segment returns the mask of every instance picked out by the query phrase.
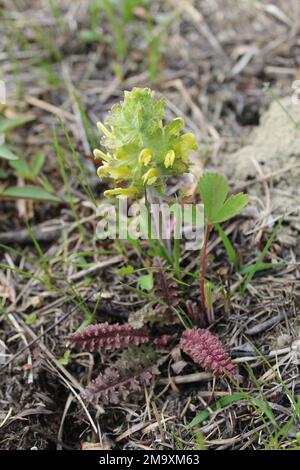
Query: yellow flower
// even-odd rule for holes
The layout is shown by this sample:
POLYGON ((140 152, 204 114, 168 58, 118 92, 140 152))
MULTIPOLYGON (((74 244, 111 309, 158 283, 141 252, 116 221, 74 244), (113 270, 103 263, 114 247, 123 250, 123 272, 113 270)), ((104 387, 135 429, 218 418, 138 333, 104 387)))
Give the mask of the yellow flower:
POLYGON ((165 134, 169 137, 174 135, 180 132, 184 126, 185 124, 184 120, 182 118, 178 117, 168 123, 165 127, 165 134))
POLYGON ((164 160, 164 164, 166 168, 172 168, 173 165, 175 160, 175 154, 174 150, 169 150, 166 155, 164 160))
POLYGON ((106 154, 100 150, 99 149, 95 149, 93 152, 95 158, 103 160, 107 162, 111 161, 112 159, 111 155, 107 154, 106 154))
MULTIPOLYGON (((188 172, 190 165, 189 157, 192 150, 197 151, 198 147, 194 135, 182 133, 185 123, 180 116, 166 123, 166 100, 162 98, 156 98, 154 92, 147 88, 143 89, 133 88, 133 90, 124 93, 124 101, 114 105, 103 123, 99 122, 97 126, 104 135, 101 140, 103 150, 95 150, 94 156, 103 160, 104 165, 98 171, 98 175, 108 177, 116 181, 123 182, 122 186, 136 189, 135 195, 136 199, 143 194, 146 185, 155 185, 158 191, 164 191, 166 177, 175 176, 188 172)), ((120 194, 117 188, 116 194, 120 194)))
POLYGON ((144 185, 147 184, 147 185, 151 185, 155 183, 159 175, 158 169, 152 168, 148 170, 142 177, 144 185))
POLYGON ((151 160, 152 156, 151 150, 149 149, 145 148, 140 152, 139 157, 139 163, 143 164, 144 166, 148 166, 151 160))
POLYGON ((198 150, 199 148, 195 138, 194 134, 190 133, 186 133, 181 136, 181 142, 189 149, 198 150))
POLYGON ((114 179, 130 179, 132 174, 131 170, 127 167, 123 167, 115 168, 111 167, 107 164, 103 164, 105 165, 100 166, 97 171, 97 175, 100 177, 103 176, 108 176, 114 179))
POLYGON ((127 187, 129 188, 117 188, 105 191, 104 194, 105 197, 116 196, 122 196, 131 197, 135 195, 138 192, 136 188, 132 187, 127 187))

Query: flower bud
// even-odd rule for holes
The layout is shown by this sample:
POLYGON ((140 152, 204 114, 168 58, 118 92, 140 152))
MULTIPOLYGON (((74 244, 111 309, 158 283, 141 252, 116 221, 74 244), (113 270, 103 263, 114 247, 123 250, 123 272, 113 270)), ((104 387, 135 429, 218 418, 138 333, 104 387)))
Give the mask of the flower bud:
POLYGON ((149 185, 151 185, 155 183, 158 177, 159 173, 157 169, 153 168, 150 168, 143 176, 143 183, 149 185))
POLYGON ((152 154, 150 149, 146 148, 145 148, 140 152, 139 157, 139 163, 143 164, 144 166, 148 166, 152 158, 152 154))
POLYGON ((174 150, 169 150, 166 155, 164 160, 164 164, 166 168, 172 168, 173 165, 175 160, 175 154, 174 150))

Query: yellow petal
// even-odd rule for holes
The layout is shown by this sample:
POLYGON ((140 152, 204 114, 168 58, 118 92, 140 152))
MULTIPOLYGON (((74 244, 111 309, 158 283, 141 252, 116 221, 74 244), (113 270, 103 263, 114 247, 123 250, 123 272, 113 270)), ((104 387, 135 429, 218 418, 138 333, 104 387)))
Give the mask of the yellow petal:
POLYGON ((93 152, 94 156, 96 159, 100 159, 105 161, 108 162, 112 160, 112 158, 109 154, 105 154, 105 153, 98 149, 95 149, 93 152))
POLYGON ((110 190, 105 191, 104 194, 105 197, 116 196, 121 195, 131 197, 135 195, 138 192, 136 188, 132 187, 127 187, 129 188, 117 188, 110 190))
POLYGON ((150 161, 151 161, 152 155, 151 150, 147 148, 145 148, 140 152, 139 157, 139 163, 143 164, 145 166, 149 165, 150 161))
POLYGON ((196 151, 199 150, 198 144, 197 144, 195 136, 191 133, 185 133, 187 134, 183 134, 180 139, 180 143, 187 149, 194 150, 196 151))
POLYGON ((147 185, 151 185, 155 183, 157 181, 157 177, 155 176, 153 177, 148 179, 147 184, 147 185))
POLYGON ((173 165, 175 160, 175 154, 174 150, 169 150, 166 155, 164 160, 164 164, 166 168, 172 168, 173 165))
POLYGON ((107 172, 108 172, 109 168, 108 164, 104 163, 103 165, 98 167, 97 171, 97 175, 100 177, 104 176, 107 172))
POLYGON ((171 136, 176 134, 179 133, 184 126, 185 125, 185 121, 181 118, 179 116, 168 123, 165 127, 165 131, 166 135, 170 137, 171 136))
POLYGON ((157 169, 153 168, 151 168, 144 174, 142 178, 143 178, 143 182, 144 184, 151 185, 155 183, 158 177, 159 173, 158 173, 157 169))
POLYGON ((108 137, 113 138, 113 134, 110 132, 108 130, 104 125, 103 123, 99 122, 97 124, 97 128, 105 135, 108 137))
POLYGON ((108 165, 109 164, 104 164, 98 168, 97 173, 99 177, 106 176, 108 176, 114 179, 127 179, 131 177, 131 172, 129 168, 127 167, 113 168, 108 165))

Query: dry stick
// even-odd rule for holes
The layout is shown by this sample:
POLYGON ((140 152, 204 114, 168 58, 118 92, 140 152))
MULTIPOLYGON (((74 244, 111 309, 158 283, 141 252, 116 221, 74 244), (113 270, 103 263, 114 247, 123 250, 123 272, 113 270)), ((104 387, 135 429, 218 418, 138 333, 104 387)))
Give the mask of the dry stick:
POLYGON ((274 326, 282 320, 288 317, 288 318, 293 316, 293 312, 282 312, 276 316, 256 325, 247 329, 245 332, 246 335, 252 336, 260 333, 274 326))
POLYGON ((159 384, 166 385, 170 384, 172 382, 176 384, 194 383, 195 382, 209 381, 213 379, 213 375, 211 373, 207 372, 196 372, 198 373, 194 373, 182 376, 171 376, 167 378, 161 379, 159 380, 159 384))
POLYGON ((151 402, 153 410, 158 426, 162 441, 163 443, 165 440, 165 436, 164 429, 162 423, 162 418, 159 413, 155 402, 153 399, 151 402))
MULTIPOLYGON (((21 322, 27 331, 29 330, 29 335, 33 338, 32 341, 22 348, 15 354, 13 356, 8 362, 1 366, 0 371, 4 369, 5 368, 24 352, 38 341, 58 325, 61 323, 71 315, 83 304, 92 297, 93 293, 89 295, 87 299, 84 299, 80 302, 69 312, 65 314, 52 325, 47 328, 44 332, 37 336, 34 334, 32 330, 28 328, 28 327, 23 321, 23 319, 21 322)), ((51 359, 55 360, 54 356, 47 350, 49 354, 47 355, 51 354, 51 359)), ((70 300, 74 299, 75 297, 74 295, 70 300)))
MULTIPOLYGON (((39 343, 39 347, 48 357, 56 366, 61 372, 73 385, 76 388, 81 392, 79 393, 83 393, 84 389, 81 385, 65 368, 65 367, 58 363, 57 362, 55 357, 48 349, 43 343, 39 343)), ((32 342, 36 342, 39 338, 22 320, 23 326, 24 328, 27 332, 33 339, 31 343, 30 342, 28 346, 32 344, 32 342)))
POLYGON ((55 450, 62 450, 63 434, 63 428, 65 420, 66 417, 69 409, 72 403, 74 398, 72 394, 73 393, 69 394, 66 402, 65 405, 58 433, 57 440, 57 449, 55 450))
POLYGON ((242 184, 234 187, 235 192, 238 192, 243 190, 252 185, 263 182, 281 175, 287 172, 296 170, 300 168, 300 163, 290 165, 286 167, 272 172, 268 174, 263 176, 259 176, 259 177, 253 180, 245 182, 242 184))
MULTIPOLYGON (((75 397, 80 403, 84 410, 93 428, 95 433, 98 434, 98 430, 88 410, 88 409, 80 395, 77 394, 77 393, 63 375, 58 371, 58 375, 59 375, 61 379, 65 384, 71 391, 75 397)), ((102 413, 104 413, 104 412, 103 408, 99 405, 95 405, 96 409, 102 413)), ((54 362, 55 365, 60 369, 62 373, 66 369, 62 366, 58 367, 58 365, 54 362)), ((78 388, 76 385, 76 380, 71 376, 70 376, 73 380, 73 385, 75 385, 77 389, 78 388)), ((81 391, 81 385, 79 389, 79 390, 82 395, 83 388, 81 391)), ((50 368, 54 366, 50 362, 49 364, 50 368)))
MULTIPOLYGON (((212 32, 206 22, 203 16, 198 9, 195 8, 192 3, 189 2, 189 0, 179 0, 179 6, 183 14, 186 13, 190 16, 196 29, 205 37, 206 37, 208 41, 215 51, 220 55, 226 58, 228 58, 224 50, 218 41, 216 37, 212 32)), ((178 7, 178 0, 171 0, 171 4, 176 4, 178 7)))
POLYGON ((68 280, 71 281, 76 281, 85 277, 86 276, 96 272, 109 266, 121 262, 123 259, 123 255, 119 255, 104 261, 100 261, 100 262, 84 270, 82 270, 70 276, 69 276, 68 280))
MULTIPOLYGON (((247 236, 257 232, 265 228, 273 225, 282 218, 282 215, 277 215, 279 216, 275 216, 271 221, 267 221, 263 224, 251 230, 244 232, 244 236, 245 234, 247 236)), ((296 212, 299 212, 299 207, 296 207, 289 210, 285 211, 285 219, 290 215, 296 212)), ((271 213, 272 212, 268 213, 271 214, 271 213)), ((266 213, 265 216, 267 215, 266 213)))
POLYGON ((76 117, 72 114, 47 102, 31 96, 25 96, 25 101, 33 106, 55 115, 61 118, 63 118, 76 122, 76 117))
MULTIPOLYGON (((69 94, 72 101, 72 105, 75 118, 77 123, 77 127, 84 151, 86 155, 91 155, 91 149, 82 119, 80 109, 75 97, 75 89, 72 83, 70 70, 67 64, 65 62, 62 66, 62 74, 69 94)), ((93 172, 94 170, 94 164, 88 160, 85 159, 84 162, 87 168, 93 172)))
MULTIPOLYGON (((61 233, 63 228, 67 228, 69 224, 62 223, 58 223, 51 226, 49 225, 42 224, 32 227, 34 238, 38 241, 50 241, 57 240, 61 233)), ((18 231, 12 231, 0 233, 0 243, 10 243, 17 242, 22 244, 25 243, 33 243, 32 237, 29 234, 27 229, 22 229, 18 231)))
MULTIPOLYGON (((21 334, 22 339, 25 345, 26 346, 23 347, 28 348, 28 342, 24 333, 24 332, 15 318, 12 314, 13 313, 8 313, 8 318, 9 320, 15 328, 17 332, 21 334)), ((32 363, 32 359, 30 350, 29 349, 28 362, 28 363, 31 367, 29 371, 28 382, 30 384, 34 383, 33 382, 32 363)))
MULTIPOLYGON (((57 363, 55 356, 53 355, 43 343, 40 343, 39 346, 43 352, 47 355, 50 360, 50 366, 52 362, 52 364, 58 369, 58 373, 61 377, 62 380, 71 391, 76 398, 80 403, 88 417, 95 432, 97 434, 98 431, 86 406, 83 401, 81 397, 84 391, 84 389, 81 385, 61 364, 57 363), (79 395, 73 388, 74 386, 80 393, 79 395), (72 388, 71 383, 73 386, 72 388)), ((33 339, 33 342, 36 342, 39 338, 35 334, 26 324, 22 319, 21 322, 23 327, 33 339)), ((97 405, 97 409, 103 414, 103 408, 99 405, 97 405)), ((8 363, 3 366, 5 367, 8 363)), ((28 346, 30 346, 31 342, 28 346)))

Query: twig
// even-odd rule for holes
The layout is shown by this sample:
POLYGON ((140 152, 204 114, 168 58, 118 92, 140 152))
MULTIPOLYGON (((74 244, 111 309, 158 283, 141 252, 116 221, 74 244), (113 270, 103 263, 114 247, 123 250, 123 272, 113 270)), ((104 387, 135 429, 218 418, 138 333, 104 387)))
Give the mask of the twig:
POLYGON ((283 312, 276 316, 263 322, 251 327, 245 331, 245 334, 251 336, 261 333, 268 329, 269 329, 274 326, 282 320, 286 318, 286 317, 290 317, 294 315, 293 314, 289 312, 290 313, 283 312))
MULTIPOLYGON (((63 229, 69 226, 63 222, 59 221, 56 225, 51 225, 53 226, 43 224, 32 227, 32 231, 34 238, 38 241, 46 242, 56 240, 60 236, 63 229)), ((23 244, 24 243, 33 243, 33 239, 30 235, 27 229, 23 229, 16 231, 12 231, 0 233, 0 243, 11 243, 15 242, 23 244)))
POLYGON ((181 384, 198 382, 207 381, 211 380, 213 377, 211 373, 205 372, 197 372, 199 373, 188 374, 190 375, 178 376, 172 376, 168 378, 161 379, 159 380, 159 384, 165 385, 170 383, 171 381, 176 384, 181 384))
POLYGON ((65 111, 51 104, 37 98, 30 96, 26 95, 28 96, 25 96, 25 101, 29 104, 33 106, 41 109, 57 116, 61 118, 65 118, 72 121, 72 122, 76 121, 76 117, 72 114, 67 111, 65 111))
POLYGON ((104 261, 101 261, 94 265, 89 268, 80 271, 68 277, 69 281, 76 281, 85 277, 86 276, 101 270, 107 267, 118 263, 122 261, 124 256, 120 255, 108 259, 104 261))
MULTIPOLYGON (((59 319, 43 331, 40 335, 36 336, 32 330, 28 328, 26 324, 25 324, 22 319, 22 324, 25 325, 25 329, 28 331, 29 330, 30 335, 33 339, 26 346, 22 348, 15 354, 9 359, 9 361, 4 364, 0 367, 0 371, 4 369, 18 357, 53 329, 71 315, 76 312, 79 307, 92 297, 93 293, 89 295, 87 299, 84 299, 80 302, 69 312, 65 314, 59 319)), ((72 299, 76 298, 75 297, 75 296, 71 298, 72 299)), ((51 357, 53 358, 52 354, 51 357)))
MULTIPOLYGON (((12 313, 8 313, 8 318, 18 333, 20 333, 23 341, 25 345, 24 348, 27 349, 29 348, 29 345, 23 330, 20 326, 19 324, 12 313)), ((28 362, 29 366, 30 366, 28 378, 28 383, 31 384, 33 383, 33 377, 32 366, 33 364, 30 350, 29 349, 28 362)))

